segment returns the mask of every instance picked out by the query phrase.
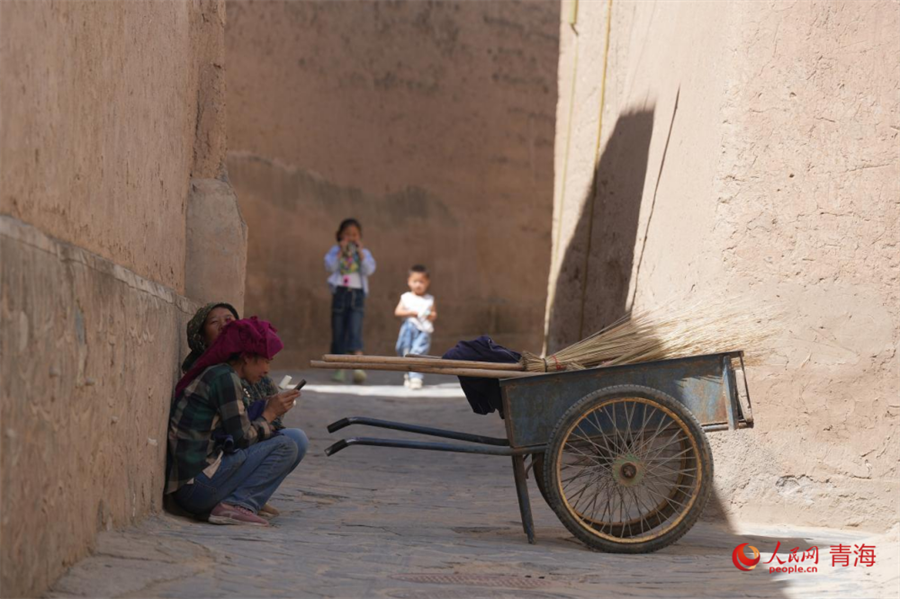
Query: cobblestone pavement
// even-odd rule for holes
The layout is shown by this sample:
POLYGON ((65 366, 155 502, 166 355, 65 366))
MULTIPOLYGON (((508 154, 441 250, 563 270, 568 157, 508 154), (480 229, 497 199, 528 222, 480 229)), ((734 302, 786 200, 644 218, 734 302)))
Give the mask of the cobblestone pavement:
MULTIPOLYGON (((311 381, 286 423, 305 429, 311 440, 310 454, 271 500, 283 512, 272 529, 212 526, 168 515, 155 516, 127 530, 100 534, 95 554, 76 565, 52 587, 48 597, 323 597, 540 599, 555 597, 589 598, 606 597, 898 597, 897 529, 882 537, 833 530, 746 526, 737 531, 703 521, 676 544, 651 555, 625 556, 590 552, 565 530, 530 481, 538 544, 528 546, 520 522, 509 458, 353 446, 328 459, 322 451, 341 435, 329 435, 324 426, 344 415, 373 416, 503 437, 500 418, 473 415, 452 378, 429 377, 426 389, 414 393, 397 386, 397 373, 372 373, 369 385, 357 387, 329 385, 327 372, 302 373, 311 381), (739 572, 731 562, 732 549, 744 541, 759 548, 765 563, 780 540, 782 555, 792 547, 820 547, 819 574, 770 574, 762 564, 752 572, 739 572), (878 548, 874 568, 832 568, 827 547, 839 542, 851 545, 865 540, 878 548)), ((340 431, 352 437, 365 429, 340 431)))

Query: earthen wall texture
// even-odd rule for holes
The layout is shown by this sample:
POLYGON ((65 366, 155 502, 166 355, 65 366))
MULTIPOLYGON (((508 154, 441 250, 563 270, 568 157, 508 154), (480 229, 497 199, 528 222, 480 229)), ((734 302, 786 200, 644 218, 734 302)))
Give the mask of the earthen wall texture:
MULTIPOLYGON (((161 506, 164 478, 167 416, 180 360, 185 354, 184 327, 196 304, 184 297, 186 261, 199 272, 210 242, 192 256, 186 249, 186 210, 191 189, 209 188, 209 178, 224 177, 224 108, 222 90, 224 3, 214 0, 170 2, 128 1, 0 2, 0 372, 0 597, 36 596, 92 547, 98 531, 128 524, 161 506)), ((210 223, 209 233, 226 224, 240 233, 242 225, 231 194, 222 193, 230 202, 230 223, 210 223)), ((236 234, 231 254, 243 256, 245 239, 236 234)), ((217 264, 218 270, 239 279, 242 296, 243 278, 217 264)))
POLYGON ((59 239, 76 244, 176 290, 183 291, 185 258, 184 213, 193 158, 198 106, 198 76, 191 30, 197 11, 196 2, 10 1, 0 2, 0 103, 2 119, 0 212, 36 226, 59 239))
POLYGON ((580 3, 575 30, 565 22, 573 5, 563 3, 555 170, 554 251, 547 312, 548 346, 551 352, 594 331, 629 310, 659 306, 673 299, 704 295, 745 298, 783 311, 762 363, 748 371, 756 425, 753 430, 713 434, 718 502, 729 515, 750 520, 882 529, 898 520, 898 421, 900 305, 898 301, 900 165, 899 155, 900 5, 894 2, 711 3, 613 2, 580 3), (609 47, 601 115, 606 37, 609 47))
POLYGON ((229 174, 250 229, 246 301, 248 311, 272 320, 286 339, 280 363, 298 365, 329 350, 331 308, 323 262, 341 219, 356 216, 363 224, 364 241, 379 263, 366 304, 365 337, 367 353, 393 354, 399 323, 392 311, 406 288, 407 268, 418 262, 430 267, 439 314, 431 353, 442 353, 458 340, 486 333, 515 349, 539 349, 549 260, 559 7, 555 2, 228 2, 227 47, 229 174))
POLYGON ((9 216, 0 216, 0 307, 0 423, 0 538, 0 597, 36 596, 91 549, 98 531, 124 526, 161 507, 169 401, 186 345, 183 331, 194 304, 166 288, 85 250, 58 241, 9 216))

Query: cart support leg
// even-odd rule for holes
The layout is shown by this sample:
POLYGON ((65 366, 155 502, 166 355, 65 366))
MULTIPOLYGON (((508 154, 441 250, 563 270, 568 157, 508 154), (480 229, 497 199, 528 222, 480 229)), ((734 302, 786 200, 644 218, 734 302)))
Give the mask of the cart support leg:
POLYGON ((527 486, 524 464, 524 457, 521 455, 516 455, 512 457, 514 474, 521 516, 524 532, 526 533, 529 544, 535 544, 534 527, 527 486))

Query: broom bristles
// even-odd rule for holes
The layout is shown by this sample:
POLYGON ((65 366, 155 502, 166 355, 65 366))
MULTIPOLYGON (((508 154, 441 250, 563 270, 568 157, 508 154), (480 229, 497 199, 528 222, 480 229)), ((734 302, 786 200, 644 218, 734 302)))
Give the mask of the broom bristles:
POLYGON ((545 358, 523 351, 523 363, 526 370, 534 372, 553 372, 559 370, 575 370, 603 365, 610 366, 741 350, 745 351, 745 362, 752 363, 758 359, 767 339, 773 334, 773 316, 761 313, 758 306, 752 306, 748 300, 724 300, 698 299, 676 309, 671 305, 651 311, 644 311, 624 317, 594 334, 545 358))

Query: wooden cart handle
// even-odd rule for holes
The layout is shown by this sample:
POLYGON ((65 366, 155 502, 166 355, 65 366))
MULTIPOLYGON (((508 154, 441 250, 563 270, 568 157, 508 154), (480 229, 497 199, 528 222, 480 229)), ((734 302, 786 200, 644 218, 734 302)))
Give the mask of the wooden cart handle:
POLYGON ((309 363, 312 368, 335 369, 357 369, 380 370, 403 372, 418 372, 430 374, 440 374, 479 378, 491 378, 500 379, 533 376, 541 373, 533 373, 521 371, 499 370, 492 370, 476 368, 439 368, 402 363, 345 362, 317 361, 313 360, 309 363))
POLYGON ((437 358, 352 355, 345 355, 327 354, 323 356, 323 361, 332 363, 354 363, 411 365, 436 368, 455 368, 482 369, 500 371, 515 371, 524 372, 524 366, 520 363, 498 363, 477 361, 449 360, 437 358))

